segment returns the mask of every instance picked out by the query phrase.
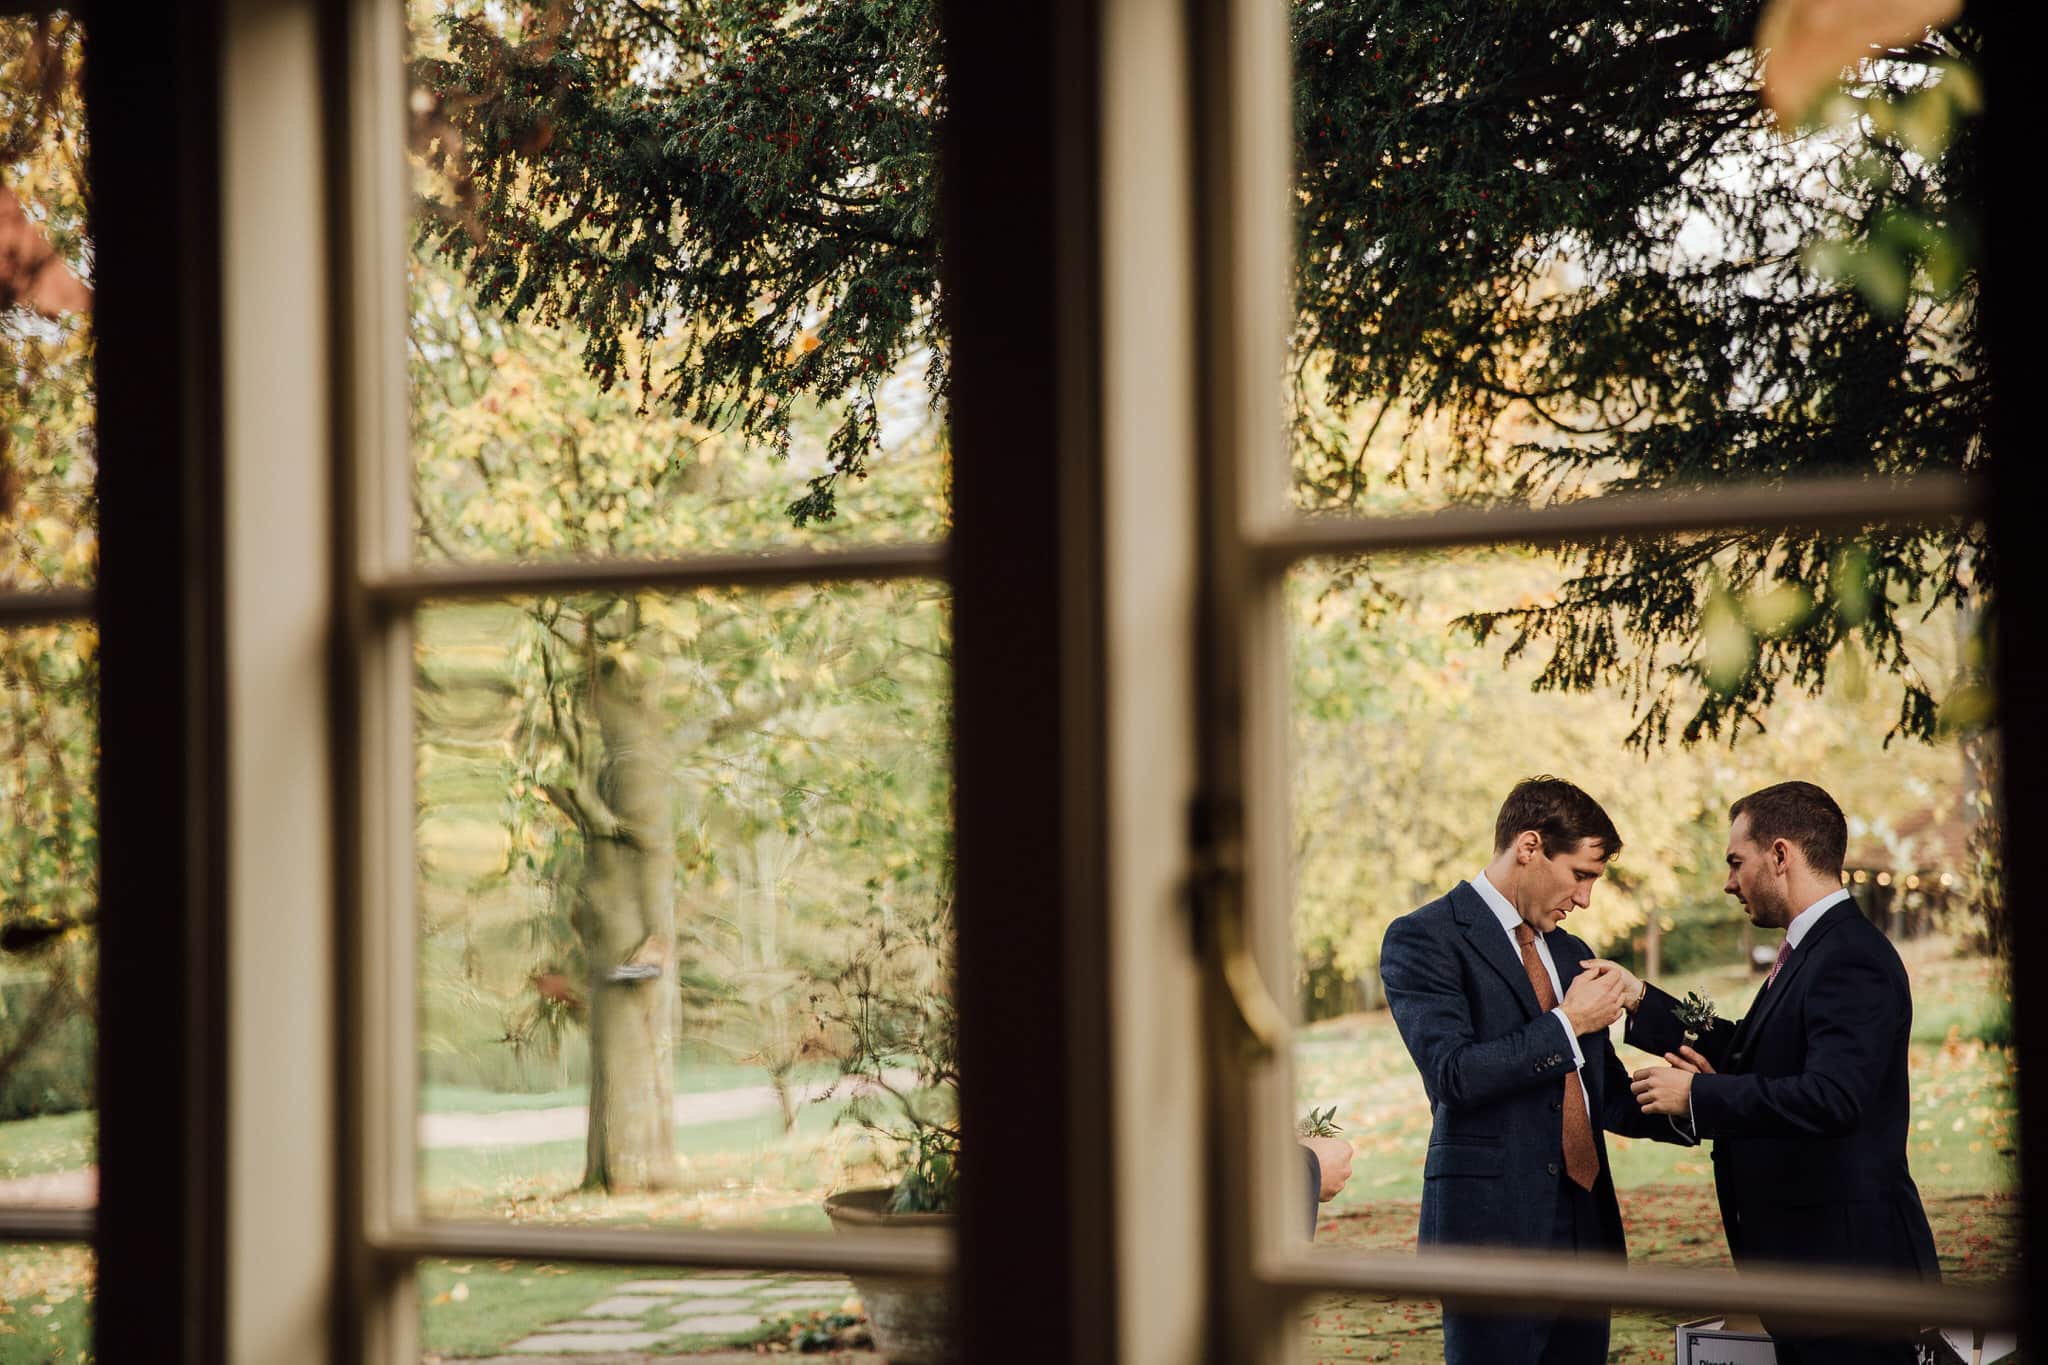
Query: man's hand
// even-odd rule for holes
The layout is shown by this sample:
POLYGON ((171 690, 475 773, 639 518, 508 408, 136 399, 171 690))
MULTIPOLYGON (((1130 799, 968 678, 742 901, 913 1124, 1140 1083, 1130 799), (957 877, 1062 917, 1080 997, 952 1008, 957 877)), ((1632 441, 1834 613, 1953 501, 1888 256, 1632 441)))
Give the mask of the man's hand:
POLYGON ((1678 1054, 1666 1053, 1665 1060, 1674 1068, 1694 1074, 1715 1074, 1715 1068, 1705 1057, 1690 1046, 1682 1046, 1678 1054))
POLYGON ((1353 1158, 1353 1149, 1348 1141, 1334 1137, 1308 1137, 1297 1139, 1316 1155, 1320 1169, 1321 1184, 1318 1194, 1318 1202, 1327 1202, 1343 1189, 1350 1177, 1353 1158))
POLYGON ((1597 959, 1582 960, 1580 965, 1587 972, 1616 976, 1623 985, 1623 1002, 1625 1010, 1633 1016, 1644 995, 1644 986, 1642 981, 1626 968, 1611 960, 1597 959))
POLYGON ((1685 1117, 1690 1114, 1690 1092, 1695 1072, 1674 1066, 1644 1068, 1634 1074, 1631 1089, 1645 1114, 1652 1114, 1685 1117))
POLYGON ((1586 971, 1575 977, 1561 1004, 1576 1034, 1584 1036, 1604 1031, 1622 1014, 1626 1000, 1623 983, 1614 972, 1586 971))

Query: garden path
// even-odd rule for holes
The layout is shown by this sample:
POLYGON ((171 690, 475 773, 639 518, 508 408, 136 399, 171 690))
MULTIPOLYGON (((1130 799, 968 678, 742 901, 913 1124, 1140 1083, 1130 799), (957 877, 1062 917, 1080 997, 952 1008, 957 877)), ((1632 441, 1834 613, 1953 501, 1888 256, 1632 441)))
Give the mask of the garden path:
MULTIPOLYGON (((431 1113, 418 1116, 418 1138, 421 1148, 492 1148, 581 1139, 587 1130, 588 1107, 576 1106, 483 1113, 431 1113)), ((773 1086, 763 1084, 678 1095, 673 1105, 677 1125, 714 1123, 780 1112, 773 1086)), ((834 1083, 816 1080, 793 1087, 799 1106, 824 1095, 834 1083)), ((891 1069, 882 1074, 887 1086, 900 1089, 915 1086, 917 1073, 908 1069, 891 1069)), ((864 1087, 842 1080, 838 1082, 840 1093, 850 1096, 864 1092, 864 1087)))

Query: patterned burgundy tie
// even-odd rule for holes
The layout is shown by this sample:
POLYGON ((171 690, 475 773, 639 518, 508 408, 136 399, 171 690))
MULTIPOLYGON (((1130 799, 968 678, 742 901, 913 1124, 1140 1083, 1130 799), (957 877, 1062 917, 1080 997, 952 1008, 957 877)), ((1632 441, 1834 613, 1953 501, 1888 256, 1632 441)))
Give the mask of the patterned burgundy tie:
POLYGON ((1770 972, 1764 984, 1766 991, 1770 988, 1788 959, 1793 949, 1788 938, 1782 943, 1770 972))
MULTIPOLYGON (((1566 1075, 1562 1108, 1562 1142, 1567 1175, 1580 1187, 1590 1192, 1598 1176, 1598 1157, 1581 1080, 1575 1069, 1566 1075)), ((1517 924, 1515 932, 1525 969, 1541 1009, 1547 1013, 1557 1008, 1557 998, 1550 977, 1536 951, 1534 929, 1524 922, 1517 924)))

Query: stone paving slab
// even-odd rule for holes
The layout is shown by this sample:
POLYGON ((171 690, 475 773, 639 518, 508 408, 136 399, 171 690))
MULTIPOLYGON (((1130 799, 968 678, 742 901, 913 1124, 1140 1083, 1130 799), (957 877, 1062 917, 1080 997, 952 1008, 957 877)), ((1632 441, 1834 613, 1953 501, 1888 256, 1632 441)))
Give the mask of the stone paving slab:
POLYGON ((671 1336, 678 1334, 701 1335, 727 1335, 751 1330, 759 1326, 763 1320, 758 1313, 740 1314, 711 1314, 677 1319, 662 1335, 671 1336))
POLYGON ((673 1295, 680 1294, 725 1296, 776 1285, 776 1281, 765 1278, 707 1278, 633 1281, 616 1286, 615 1293, 638 1295, 673 1295))
MULTIPOLYGON (((795 1279, 763 1275, 639 1280, 615 1285, 605 1299, 582 1310, 578 1317, 548 1326, 505 1349, 521 1361, 545 1358, 582 1365, 646 1365, 653 1360, 649 1349, 661 1342, 669 1353, 681 1351, 683 1341, 753 1335, 765 1323, 812 1312, 830 1312, 855 1294, 850 1282, 843 1279, 795 1279), (657 1309, 676 1316, 669 1325, 650 1331, 642 1325, 646 1314, 657 1309)), ((711 1357, 693 1354, 674 1359, 704 1360, 711 1357)), ((847 1359, 876 1359, 861 1353, 847 1359)))
MULTIPOLYGON (((631 1365, 760 1365, 761 1355, 751 1352, 712 1351, 681 1356, 658 1356, 636 1357, 631 1365)), ((801 1358, 806 1365, 888 1365, 879 1354, 868 1350, 854 1349, 814 1354, 805 1354, 801 1358)), ((465 1361, 461 1365, 487 1365, 487 1362, 465 1361)), ((514 1365, 531 1365, 530 1361, 519 1361, 514 1365)))
POLYGON ((679 1314, 699 1314, 732 1313, 755 1307, 755 1301, 749 1298, 731 1297, 727 1298, 710 1298, 669 1301, 666 1306, 673 1312, 679 1314))
POLYGON ((666 1306, 670 1301, 665 1297, 642 1295, 619 1295, 606 1299, 583 1310, 585 1317, 605 1317, 638 1318, 650 1310, 666 1306))
POLYGON ((646 1350, 673 1334, 669 1332, 639 1333, 540 1333, 512 1345, 509 1350, 523 1355, 546 1354, 585 1354, 599 1352, 646 1350))
MULTIPOLYGON (((574 1360, 575 1365, 760 1365, 761 1355, 752 1351, 715 1350, 705 1352, 616 1354, 609 1356, 578 1354, 564 1359, 574 1360)), ((864 1349, 845 1349, 829 1353, 809 1354, 802 1357, 805 1365, 886 1365, 878 1353, 864 1349)), ((499 1355, 485 1358, 463 1358, 459 1365, 536 1365, 535 1357, 531 1355, 514 1356, 499 1355)))

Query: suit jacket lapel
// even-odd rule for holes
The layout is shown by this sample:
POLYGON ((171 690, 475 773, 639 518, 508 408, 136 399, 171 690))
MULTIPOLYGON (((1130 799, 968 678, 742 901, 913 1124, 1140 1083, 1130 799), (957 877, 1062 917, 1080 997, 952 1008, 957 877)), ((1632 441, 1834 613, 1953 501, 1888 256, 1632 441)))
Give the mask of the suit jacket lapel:
MULTIPOLYGON (((1784 999, 1793 981, 1813 954, 1813 950, 1824 935, 1840 922, 1843 904, 1839 903, 1822 914, 1804 936, 1800 945, 1791 952, 1774 983, 1759 992, 1759 997, 1749 1014, 1744 1017, 1741 1028, 1730 1050, 1736 1054, 1745 1054, 1759 1034, 1759 1030, 1779 1002, 1784 999)), ((1849 902, 1850 912, 1855 913, 1853 902, 1849 902)))
POLYGON ((1469 883, 1461 882, 1451 892, 1452 907, 1467 936, 1481 957, 1499 973, 1531 1020, 1540 1013, 1536 996, 1518 952, 1489 907, 1469 883))
POLYGON ((1754 1031, 1755 1023, 1759 1020, 1776 989, 1775 985, 1767 988, 1760 986, 1753 998, 1749 1008, 1738 1022, 1728 1052, 1731 1063, 1744 1054, 1748 1039, 1754 1031))

